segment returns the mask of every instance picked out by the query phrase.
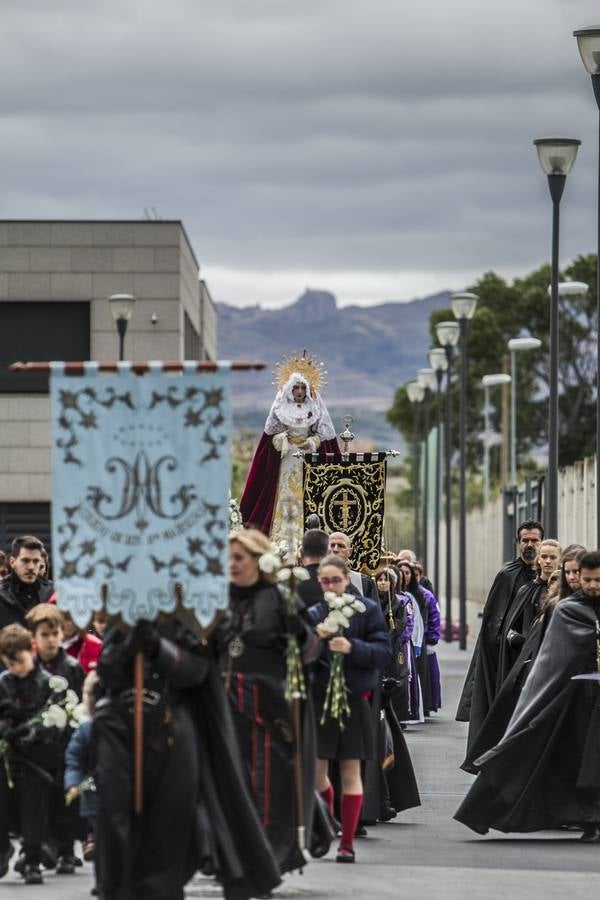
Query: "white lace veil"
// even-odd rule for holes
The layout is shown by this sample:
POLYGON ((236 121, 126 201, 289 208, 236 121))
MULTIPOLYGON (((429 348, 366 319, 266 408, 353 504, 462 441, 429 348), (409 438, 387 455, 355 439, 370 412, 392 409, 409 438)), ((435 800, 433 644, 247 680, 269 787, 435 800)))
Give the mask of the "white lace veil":
POLYGON ((266 421, 264 432, 270 435, 280 433, 290 428, 306 428, 315 433, 323 440, 330 440, 337 436, 329 413, 323 401, 319 395, 314 399, 311 393, 310 385, 306 378, 299 373, 292 373, 285 385, 277 393, 266 421), (303 384, 306 388, 306 398, 300 406, 293 399, 292 388, 298 384, 303 384))

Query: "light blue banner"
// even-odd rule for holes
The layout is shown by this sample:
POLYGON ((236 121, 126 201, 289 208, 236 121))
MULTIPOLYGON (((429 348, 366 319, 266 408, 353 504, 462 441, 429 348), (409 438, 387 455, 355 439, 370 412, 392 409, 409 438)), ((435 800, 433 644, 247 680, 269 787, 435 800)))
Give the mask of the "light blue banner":
POLYGON ((197 372, 194 363, 175 375, 165 374, 158 362, 142 377, 123 364, 117 374, 100 374, 94 364, 86 364, 85 376, 64 376, 62 364, 52 364, 51 390, 53 437, 53 493, 52 516, 53 568, 59 606, 69 612, 80 627, 86 627, 94 610, 102 608, 102 585, 108 586, 107 613, 120 614, 129 625, 141 618, 155 619, 159 612, 172 613, 177 606, 176 583, 183 588, 183 605, 191 610, 204 628, 211 623, 217 611, 228 606, 227 543, 229 506, 231 414, 229 364, 221 364, 216 372, 197 372))

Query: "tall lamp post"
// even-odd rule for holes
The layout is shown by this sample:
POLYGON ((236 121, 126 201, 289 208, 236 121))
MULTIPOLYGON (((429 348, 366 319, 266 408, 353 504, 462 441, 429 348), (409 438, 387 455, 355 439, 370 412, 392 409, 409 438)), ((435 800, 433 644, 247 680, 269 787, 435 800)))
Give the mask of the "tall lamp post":
MULTIPOLYGON (((599 158, 597 196, 597 242, 596 297, 597 364, 596 439, 596 515, 597 535, 596 546, 600 546, 600 127, 599 129, 599 158)), ((593 26, 580 29, 574 32, 582 60, 587 71, 591 76, 593 89, 600 116, 600 26, 593 26)))
POLYGON ((537 151, 540 164, 547 177, 553 207, 552 232, 551 298, 550 307, 550 359, 549 376, 548 477, 546 489, 546 524, 547 534, 551 537, 557 537, 558 517, 557 513, 558 499, 558 344, 559 310, 558 280, 559 276, 559 225, 560 203, 567 177, 573 166, 581 140, 569 138, 542 138, 534 141, 537 151))
POLYGON ((423 424, 424 446, 423 484, 422 535, 422 562, 425 573, 428 568, 428 522, 429 500, 429 431, 430 427, 429 418, 429 398, 436 385, 436 376, 433 368, 423 368, 418 370, 417 380, 424 390, 423 411, 424 409, 423 424))
POLYGON ((490 437, 490 388, 496 386, 510 383, 512 379, 510 375, 502 373, 483 376, 482 383, 484 390, 484 462, 483 483, 484 503, 487 505, 490 495, 490 456, 489 452, 491 444, 490 437))
POLYGON ((419 450, 418 427, 418 404, 424 400, 424 389, 417 381, 407 384, 406 389, 407 395, 413 407, 413 494, 414 516, 414 547, 417 558, 420 554, 419 531, 419 450))
POLYGON ((466 411, 467 399, 466 395, 467 379, 467 341, 468 323, 473 316, 479 299, 477 295, 465 292, 453 294, 451 300, 453 313, 459 324, 461 368, 460 373, 459 436, 459 648, 465 651, 467 647, 467 601, 466 568, 467 542, 466 537, 466 411))
POLYGON ((115 321, 119 338, 119 360, 123 362, 124 356, 124 342, 128 324, 132 314, 135 303, 135 296, 128 294, 115 294, 109 297, 109 302, 112 315, 115 321))
POLYGON ((452 641, 452 560, 451 556, 452 546, 451 540, 452 506, 451 461, 452 452, 451 439, 451 426, 452 408, 451 387, 452 365, 455 347, 461 334, 457 321, 442 321, 436 327, 436 335, 446 354, 447 363, 446 378, 446 411, 445 434, 445 481, 446 503, 446 560, 445 627, 444 640, 448 643, 452 641))
POLYGON ((511 383, 511 417, 510 421, 511 435, 511 485, 516 486, 517 482, 517 377, 517 368, 516 355, 518 352, 538 349, 541 345, 541 340, 534 338, 516 338, 508 340, 508 346, 511 356, 511 376, 508 378, 511 383))
POLYGON ((442 442, 441 433, 442 411, 442 382, 444 373, 447 369, 448 363, 445 350, 441 347, 430 349, 428 356, 430 364, 435 373, 437 385, 436 394, 436 416, 437 436, 436 443, 434 523, 434 583, 437 595, 440 591, 441 581, 439 562, 439 533, 441 506, 441 485, 442 481, 441 466, 441 452, 442 442))

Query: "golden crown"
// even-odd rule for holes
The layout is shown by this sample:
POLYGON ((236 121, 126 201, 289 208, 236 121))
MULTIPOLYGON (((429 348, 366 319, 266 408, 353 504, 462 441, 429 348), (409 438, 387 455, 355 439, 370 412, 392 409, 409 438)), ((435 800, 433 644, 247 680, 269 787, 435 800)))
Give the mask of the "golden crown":
POLYGON ((275 377, 273 384, 282 389, 293 374, 298 373, 304 377, 309 384, 312 397, 316 397, 323 386, 327 383, 324 378, 327 373, 324 367, 324 363, 318 360, 316 356, 308 354, 308 350, 304 349, 301 355, 297 352, 288 355, 284 355, 272 373, 275 377))

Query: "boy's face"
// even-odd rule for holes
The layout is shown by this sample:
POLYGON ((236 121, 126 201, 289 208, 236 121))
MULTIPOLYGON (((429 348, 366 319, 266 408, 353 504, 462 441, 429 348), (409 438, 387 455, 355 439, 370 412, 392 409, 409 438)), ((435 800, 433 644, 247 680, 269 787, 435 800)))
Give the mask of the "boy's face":
POLYGON ((10 673, 19 678, 25 678, 35 667, 35 665, 32 651, 28 650, 22 650, 17 653, 14 658, 2 657, 2 661, 10 673))
POLYGON ((52 626, 46 623, 42 623, 37 628, 34 636, 38 654, 42 661, 46 662, 54 658, 59 652, 63 639, 63 633, 61 627, 52 626))

